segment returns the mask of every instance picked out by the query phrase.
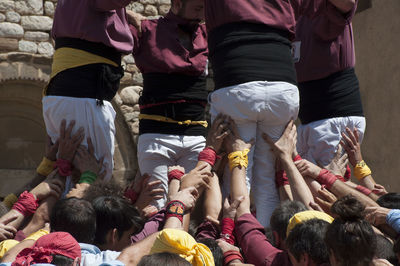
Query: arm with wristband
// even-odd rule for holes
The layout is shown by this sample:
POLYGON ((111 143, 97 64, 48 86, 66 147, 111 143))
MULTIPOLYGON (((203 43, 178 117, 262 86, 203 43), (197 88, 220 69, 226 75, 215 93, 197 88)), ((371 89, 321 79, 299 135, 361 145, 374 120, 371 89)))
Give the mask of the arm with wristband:
POLYGON ((311 210, 310 203, 314 203, 314 199, 312 194, 307 184, 294 163, 293 160, 299 161, 301 158, 297 153, 296 148, 296 144, 297 134, 296 127, 292 119, 287 125, 281 137, 277 141, 273 141, 268 135, 264 134, 263 135, 264 140, 270 145, 275 155, 280 162, 288 177, 292 194, 294 200, 300 201, 311 210))
POLYGON ((359 133, 356 127, 353 131, 346 127, 346 133, 342 132, 342 139, 340 142, 341 145, 345 150, 348 156, 350 164, 354 167, 354 175, 361 185, 371 190, 373 190, 375 186, 375 181, 372 176, 372 172, 363 159, 361 151, 361 145, 359 137, 359 133))
POLYGON ((378 206, 377 203, 367 196, 345 184, 345 183, 339 180, 337 176, 325 169, 323 169, 316 165, 304 159, 296 164, 296 165, 300 172, 303 176, 307 176, 317 181, 322 185, 325 185, 326 188, 334 194, 337 198, 341 198, 347 195, 351 194, 359 200, 359 201, 366 206, 378 206))
POLYGON ((182 177, 185 175, 185 170, 183 167, 179 166, 171 166, 173 167, 168 167, 168 199, 169 199, 175 195, 179 190, 182 177))

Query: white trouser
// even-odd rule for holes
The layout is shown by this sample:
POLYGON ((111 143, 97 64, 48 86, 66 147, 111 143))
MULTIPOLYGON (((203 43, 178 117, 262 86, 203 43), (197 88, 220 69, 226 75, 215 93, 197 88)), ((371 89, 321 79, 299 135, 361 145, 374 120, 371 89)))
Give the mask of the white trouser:
POLYGON ((73 129, 73 135, 80 127, 84 127, 85 137, 81 144, 87 147, 87 142, 86 138, 90 137, 94 146, 95 155, 97 159, 104 157, 104 163, 107 173, 105 179, 108 180, 112 178, 114 146, 115 128, 114 122, 115 118, 115 112, 110 102, 105 101, 103 106, 96 105, 96 99, 86 98, 80 98, 57 96, 45 96, 42 101, 43 105, 43 115, 47 133, 51 138, 53 143, 58 139, 61 121, 65 119, 68 124, 71 120, 75 120, 75 125, 73 129))
MULTIPOLYGON (((198 158, 198 154, 205 148, 205 138, 202 136, 191 136, 177 135, 161 134, 147 133, 139 136, 138 143, 138 161, 140 172, 142 175, 146 173, 151 175, 150 181, 160 180, 162 183, 161 187, 168 193, 168 167, 178 165, 183 167, 187 173, 197 166, 198 158)), ((163 199, 158 200, 152 203, 159 209, 164 207, 167 198, 165 194, 163 199)))
POLYGON ((298 127, 298 134, 297 149, 302 158, 321 165, 328 165, 334 156, 342 137, 340 133, 345 132, 346 127, 352 129, 357 128, 361 142, 364 135, 366 124, 365 118, 360 116, 350 116, 348 117, 341 117, 318 120, 298 127))
MULTIPOLYGON (((249 163, 246 173, 246 181, 249 189, 251 186, 251 192, 256 208, 257 218, 263 226, 269 226, 271 214, 279 203, 279 199, 275 183, 275 157, 269 146, 262 137, 263 132, 267 134, 274 140, 278 140, 289 120, 297 118, 299 106, 299 94, 296 86, 285 82, 278 82, 256 81, 220 89, 212 93, 209 98, 211 107, 210 111, 213 120, 220 113, 229 115, 236 122, 240 134, 243 140, 247 142, 254 138, 255 144, 248 155, 249 163)), ((229 176, 224 176, 224 183, 223 188, 224 192, 229 191, 229 176)))

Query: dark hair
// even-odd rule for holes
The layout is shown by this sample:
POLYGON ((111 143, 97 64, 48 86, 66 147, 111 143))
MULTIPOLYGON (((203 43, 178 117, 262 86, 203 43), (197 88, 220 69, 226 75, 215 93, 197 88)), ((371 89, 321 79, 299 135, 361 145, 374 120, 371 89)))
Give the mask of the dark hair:
POLYGON ((376 236, 371 225, 364 219, 364 211, 365 207, 354 197, 351 194, 336 201, 331 208, 331 211, 338 216, 328 228, 325 239, 326 244, 334 255, 338 262, 343 265, 369 265, 372 261, 375 254, 377 243, 376 236))
POLYGON ((115 228, 117 229, 119 238, 121 238, 124 231, 126 231, 134 227, 136 233, 142 231, 144 224, 144 222, 136 208, 132 204, 126 200, 120 197, 114 196, 105 196, 94 199, 93 203, 93 207, 96 213, 96 220, 97 228, 94 242, 96 245, 100 245, 105 244, 106 240, 106 236, 109 231, 115 228))
POLYGON ((70 233, 79 243, 86 243, 91 244, 93 243, 96 230, 96 215, 91 203, 85 200, 76 198, 72 197, 74 198, 70 198, 59 200, 55 205, 50 216, 50 226, 52 232, 57 232, 61 231, 70 233))
POLYGON ((114 179, 112 179, 108 181, 102 180, 98 180, 88 187, 85 191, 83 198, 88 201, 92 203, 94 199, 95 199, 102 196, 116 196, 123 197, 123 189, 121 184, 114 179))
POLYGON ((394 265, 397 265, 397 259, 396 255, 393 250, 393 245, 385 236, 378 234, 377 235, 377 245, 375 255, 376 258, 381 259, 385 259, 387 260, 394 265))
POLYGON ((381 196, 376 202, 382 207, 384 207, 390 209, 400 209, 400 193, 388 193, 386 194, 381 196))
MULTIPOLYGON (((287 227, 289 223, 289 221, 295 214, 299 212, 306 211, 307 209, 304 204, 298 201, 291 201, 287 200, 283 202, 273 211, 273 212, 270 219, 270 227, 272 231, 276 231, 282 240, 286 240, 286 235, 287 227)), ((276 242, 275 238, 273 242, 276 242)))
POLYGON ((191 264, 187 261, 178 255, 173 253, 164 252, 162 253, 158 253, 150 255, 147 255, 142 258, 138 264, 138 266, 191 266, 191 264))
POLYGON ((302 255, 307 254, 316 264, 320 264, 329 262, 329 255, 328 250, 324 242, 324 237, 329 223, 323 220, 317 219, 312 219, 296 225, 292 230, 286 240, 286 244, 291 254, 295 257, 297 261, 300 261, 302 255))
POLYGON ((207 238, 202 238, 197 240, 198 243, 201 243, 207 246, 210 250, 212 252, 215 264, 215 266, 223 266, 224 264, 224 258, 222 249, 219 247, 218 243, 215 239, 207 238))
POLYGON ((74 259, 72 259, 68 257, 62 255, 58 255, 54 254, 52 255, 53 259, 51 263, 54 265, 61 266, 70 266, 74 263, 74 259))

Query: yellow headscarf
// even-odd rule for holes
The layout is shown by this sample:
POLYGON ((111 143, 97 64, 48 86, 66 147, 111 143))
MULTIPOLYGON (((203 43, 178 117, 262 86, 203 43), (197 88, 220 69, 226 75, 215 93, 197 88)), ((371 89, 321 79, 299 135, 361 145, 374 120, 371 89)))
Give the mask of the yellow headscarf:
POLYGON ((18 244, 19 244, 19 241, 12 239, 7 239, 9 240, 5 240, 1 242, 0 243, 0 259, 11 249, 18 244))
POLYGON ((290 219, 287 228, 286 236, 289 236, 289 234, 296 225, 307 221, 313 219, 318 219, 323 220, 329 223, 333 223, 334 218, 327 214, 322 212, 311 210, 307 210, 309 211, 305 211, 297 213, 290 219))
POLYGON ((195 266, 215 266, 213 256, 210 250, 206 245, 196 242, 194 238, 186 232, 181 230, 175 229, 164 229, 159 233, 155 242, 150 252, 152 254, 166 252, 174 253, 179 255, 195 266))

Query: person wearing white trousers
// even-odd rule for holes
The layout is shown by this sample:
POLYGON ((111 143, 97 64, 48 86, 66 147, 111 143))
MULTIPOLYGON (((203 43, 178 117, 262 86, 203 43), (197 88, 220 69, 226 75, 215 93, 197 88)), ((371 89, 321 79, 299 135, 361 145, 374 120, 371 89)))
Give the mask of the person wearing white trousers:
MULTIPOLYGON (((282 134, 288 122, 292 119, 297 119, 299 104, 299 96, 297 86, 286 82, 255 81, 219 89, 209 96, 210 108, 210 112, 213 120, 220 113, 228 115, 236 122, 239 132, 243 140, 247 142, 254 138, 255 142, 248 155, 249 161, 246 176, 247 187, 251 189, 252 198, 256 207, 257 219, 266 227, 269 223, 269 218, 274 210, 279 205, 279 198, 275 184, 275 157, 269 146, 262 137, 263 132, 267 134, 274 140, 278 140, 282 134)), ((229 177, 225 175, 223 188, 225 196, 229 191, 229 177)))

